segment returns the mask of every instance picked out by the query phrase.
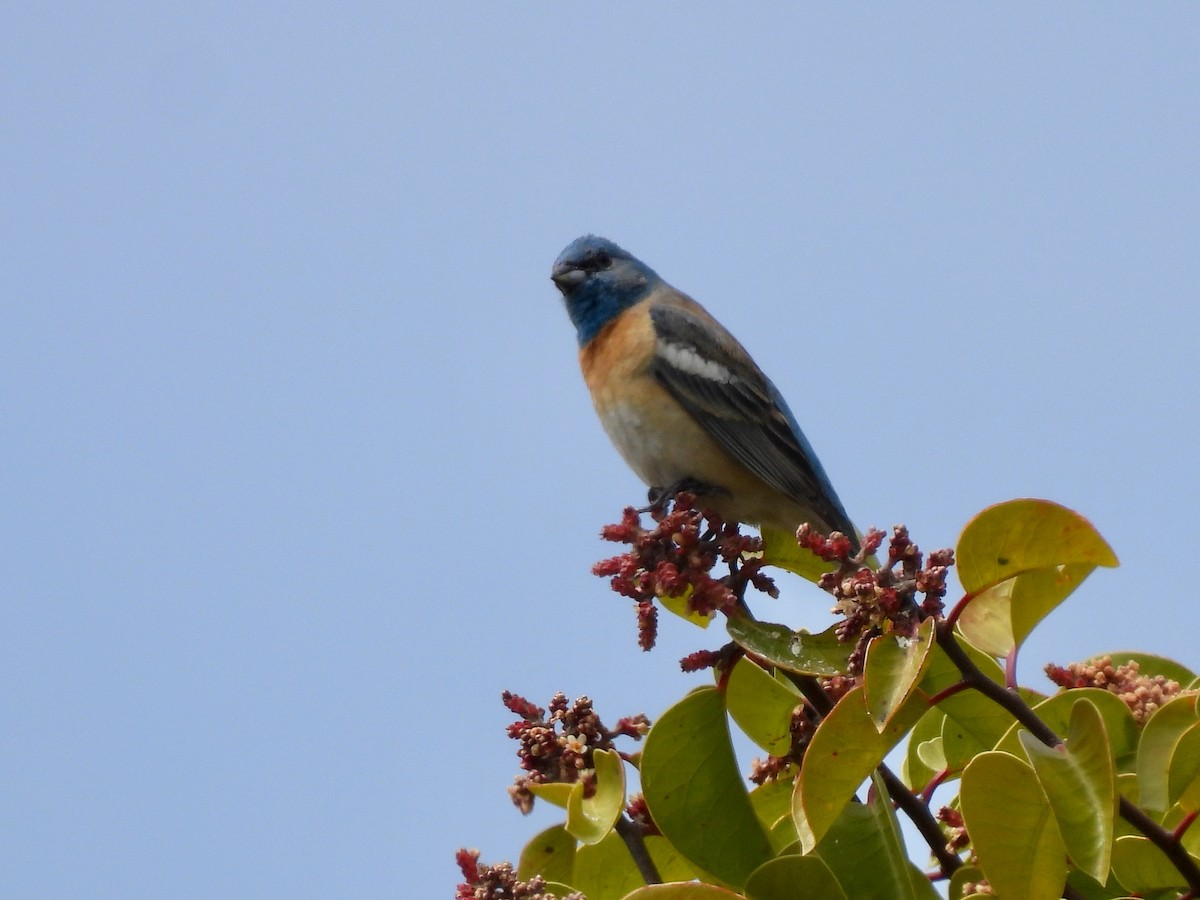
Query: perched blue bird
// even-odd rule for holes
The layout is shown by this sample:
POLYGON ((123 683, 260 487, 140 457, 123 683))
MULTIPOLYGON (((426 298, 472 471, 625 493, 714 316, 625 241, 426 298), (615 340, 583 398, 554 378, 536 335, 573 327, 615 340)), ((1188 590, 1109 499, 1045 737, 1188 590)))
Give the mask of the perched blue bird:
POLYGON ((656 272, 613 242, 591 234, 569 243, 554 263, 551 276, 563 296, 568 313, 577 331, 583 375, 604 428, 621 455, 655 495, 685 487, 730 520, 793 531, 805 521, 820 532, 840 531, 856 541, 855 529, 812 448, 778 390, 734 337, 696 302, 660 278, 656 272))

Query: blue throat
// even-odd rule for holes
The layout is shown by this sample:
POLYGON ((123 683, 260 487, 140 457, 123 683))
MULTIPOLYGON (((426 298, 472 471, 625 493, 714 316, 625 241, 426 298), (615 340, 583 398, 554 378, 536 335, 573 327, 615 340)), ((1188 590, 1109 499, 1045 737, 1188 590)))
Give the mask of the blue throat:
POLYGON ((624 310, 635 305, 648 292, 644 287, 636 292, 621 291, 610 284, 601 283, 597 280, 591 280, 580 287, 578 291, 565 301, 569 315, 576 328, 579 346, 586 346, 604 327, 624 310))

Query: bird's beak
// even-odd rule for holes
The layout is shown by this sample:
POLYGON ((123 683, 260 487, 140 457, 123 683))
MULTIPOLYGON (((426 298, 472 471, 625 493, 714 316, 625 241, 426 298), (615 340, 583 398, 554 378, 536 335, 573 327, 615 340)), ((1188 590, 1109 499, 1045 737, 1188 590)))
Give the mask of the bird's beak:
POLYGON ((586 273, 577 268, 565 263, 560 263, 553 266, 551 278, 561 292, 565 293, 581 284, 586 278, 586 273))

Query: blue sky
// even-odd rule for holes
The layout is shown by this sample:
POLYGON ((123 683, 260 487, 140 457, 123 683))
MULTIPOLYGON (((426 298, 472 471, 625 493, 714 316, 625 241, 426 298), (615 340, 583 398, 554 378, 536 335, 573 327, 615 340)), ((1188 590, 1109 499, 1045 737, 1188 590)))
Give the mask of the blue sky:
MULTIPOLYGON (((1021 671, 1038 685, 1040 664, 1133 646, 1200 664, 1189 572, 1200 492, 1196 347, 1200 216, 1200 6, 1114 4, 662 4, 218 4, 8 4, 0 14, 0 421, 0 895, 15 897, 448 897, 458 845, 509 858, 552 814, 521 819, 504 792, 516 770, 499 693, 592 695, 603 717, 659 712, 696 682, 675 660, 721 638, 667 622, 655 653, 637 650, 632 613, 588 569, 610 551, 596 532, 644 491, 606 443, 577 372, 573 334, 547 273, 564 244, 590 230, 622 243, 729 325, 783 390, 859 526, 907 522, 922 547, 949 545, 976 510, 1012 496, 1046 496, 1082 511, 1108 536, 1124 566, 1099 573, 1030 640, 1021 671)), ((828 622, 824 595, 793 578, 762 616, 818 629, 828 622)))

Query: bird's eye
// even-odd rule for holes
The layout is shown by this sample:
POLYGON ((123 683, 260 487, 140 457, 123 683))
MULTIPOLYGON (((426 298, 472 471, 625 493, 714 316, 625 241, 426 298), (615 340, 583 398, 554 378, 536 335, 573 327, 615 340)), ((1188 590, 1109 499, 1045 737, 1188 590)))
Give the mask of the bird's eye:
POLYGON ((598 251, 591 259, 589 268, 597 271, 606 269, 610 267, 612 263, 612 258, 606 251, 598 251))

